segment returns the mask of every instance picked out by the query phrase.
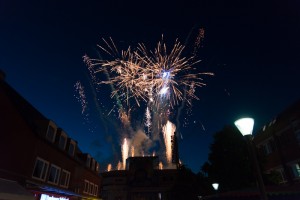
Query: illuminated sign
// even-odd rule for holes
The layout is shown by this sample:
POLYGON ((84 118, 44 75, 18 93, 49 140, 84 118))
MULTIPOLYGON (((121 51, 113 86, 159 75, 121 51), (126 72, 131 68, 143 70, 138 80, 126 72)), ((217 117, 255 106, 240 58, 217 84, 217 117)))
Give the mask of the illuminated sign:
POLYGON ((58 197, 50 196, 46 194, 42 194, 40 200, 69 200, 69 198, 62 197, 58 197))

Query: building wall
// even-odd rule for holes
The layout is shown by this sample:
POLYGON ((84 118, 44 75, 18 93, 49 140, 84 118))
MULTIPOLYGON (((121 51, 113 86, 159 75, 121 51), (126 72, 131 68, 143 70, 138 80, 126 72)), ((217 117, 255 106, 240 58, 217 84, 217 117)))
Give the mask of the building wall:
POLYGON ((300 101, 297 101, 292 105, 288 107, 273 120, 262 128, 257 134, 254 139, 254 141, 259 150, 260 155, 264 158, 264 170, 267 172, 276 171, 280 173, 282 177, 282 182, 292 183, 300 180, 300 168, 298 169, 296 168, 300 166, 300 101))
MULTIPOLYGON (((86 165, 85 156, 89 154, 83 154, 79 149, 75 148, 74 156, 68 155, 68 150, 70 141, 74 141, 70 138, 66 138, 67 142, 64 149, 59 148, 59 138, 62 133, 60 127, 55 127, 56 138, 52 141, 47 140, 47 132, 50 124, 56 126, 53 122, 45 117, 31 105, 3 80, 0 80, 0 128, 1 132, 0 149, 1 160, 0 163, 0 178, 16 181, 39 196, 42 192, 58 196, 64 193, 70 195, 77 193, 76 198, 89 198, 98 199, 100 191, 100 182, 99 169, 93 168, 92 170, 92 165, 86 165), (33 174, 37 158, 44 160, 49 164, 45 180, 34 178, 33 174), (50 175, 50 169, 51 163, 60 169, 59 181, 56 185, 47 181, 50 175), (59 183, 62 178, 62 171, 64 168, 64 175, 70 171, 70 178, 68 186, 63 186, 59 183), (88 191, 85 191, 85 181, 88 181, 88 191), (97 190, 94 189, 97 184, 97 190)), ((94 161, 95 165, 98 163, 91 157, 94 161)), ((75 146, 77 146, 77 142, 75 142, 75 146)))

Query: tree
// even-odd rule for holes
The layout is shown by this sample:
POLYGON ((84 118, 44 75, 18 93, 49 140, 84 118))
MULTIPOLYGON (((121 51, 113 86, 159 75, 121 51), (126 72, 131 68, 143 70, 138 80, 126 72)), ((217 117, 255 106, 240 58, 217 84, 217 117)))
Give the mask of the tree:
POLYGON ((237 129, 237 128, 228 125, 214 135, 214 141, 211 145, 208 160, 202 167, 203 173, 208 175, 208 178, 213 182, 218 182, 220 185, 219 190, 224 191, 241 189, 249 187, 254 184, 255 179, 251 165, 251 158, 248 151, 247 144, 243 137, 237 129))

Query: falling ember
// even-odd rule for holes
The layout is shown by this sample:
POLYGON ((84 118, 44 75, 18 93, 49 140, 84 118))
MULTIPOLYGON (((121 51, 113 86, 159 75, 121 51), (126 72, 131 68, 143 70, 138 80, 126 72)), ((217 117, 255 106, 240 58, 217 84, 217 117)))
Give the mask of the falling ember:
POLYGON ((117 165, 117 170, 121 170, 122 168, 122 164, 120 160, 117 165))
POLYGON ((125 138, 123 143, 122 146, 122 159, 123 169, 127 168, 126 167, 126 161, 128 157, 129 149, 128 142, 127 144, 127 139, 125 138))
POLYGON ((81 83, 80 81, 77 81, 75 85, 74 86, 77 93, 78 91, 79 97, 76 97, 79 102, 80 102, 82 109, 82 114, 84 114, 87 108, 87 102, 85 94, 84 88, 81 83))
POLYGON ((147 107, 145 115, 146 120, 145 121, 145 126, 147 127, 148 137, 150 132, 151 126, 151 115, 149 107, 147 107))
POLYGON ((153 158, 156 154, 155 153, 155 150, 152 154, 153 158))
POLYGON ((131 157, 134 157, 135 153, 135 151, 134 146, 131 146, 131 157))
POLYGON ((161 162, 159 162, 159 170, 163 170, 163 163, 161 162))
POLYGON ((169 163, 170 164, 172 160, 172 149, 171 138, 174 134, 174 133, 176 130, 176 126, 172 123, 169 121, 167 121, 166 125, 162 127, 163 134, 165 145, 166 151, 166 155, 167 163, 169 163))
POLYGON ((120 109, 119 112, 119 118, 120 118, 123 125, 127 125, 131 122, 130 121, 128 114, 122 109, 120 109))
POLYGON ((198 30, 198 34, 196 40, 194 44, 194 49, 193 54, 195 57, 200 46, 202 41, 204 38, 205 34, 205 30, 202 28, 201 28, 198 30))
POLYGON ((107 169, 108 172, 111 171, 112 167, 112 165, 110 164, 108 164, 107 169))

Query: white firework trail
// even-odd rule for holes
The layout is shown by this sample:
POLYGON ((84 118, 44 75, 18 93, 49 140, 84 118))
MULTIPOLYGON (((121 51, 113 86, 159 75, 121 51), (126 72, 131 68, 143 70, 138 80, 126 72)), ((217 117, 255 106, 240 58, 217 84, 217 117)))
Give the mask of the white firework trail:
POLYGON ((146 120, 145 121, 145 125, 147 128, 148 136, 148 138, 151 130, 152 121, 151 123, 151 113, 149 108, 147 105, 145 116, 146 120))
POLYGON ((127 142, 127 139, 125 138, 122 145, 122 161, 124 171, 126 168, 126 161, 128 157, 129 150, 129 146, 127 142))
POLYGON ((111 171, 112 169, 112 164, 108 164, 107 168, 107 172, 111 171))
POLYGON ((172 158, 172 149, 171 138, 174 134, 176 130, 176 126, 172 123, 170 121, 166 121, 168 122, 163 126, 162 130, 165 144, 166 152, 166 159, 168 164, 171 164, 172 158))

